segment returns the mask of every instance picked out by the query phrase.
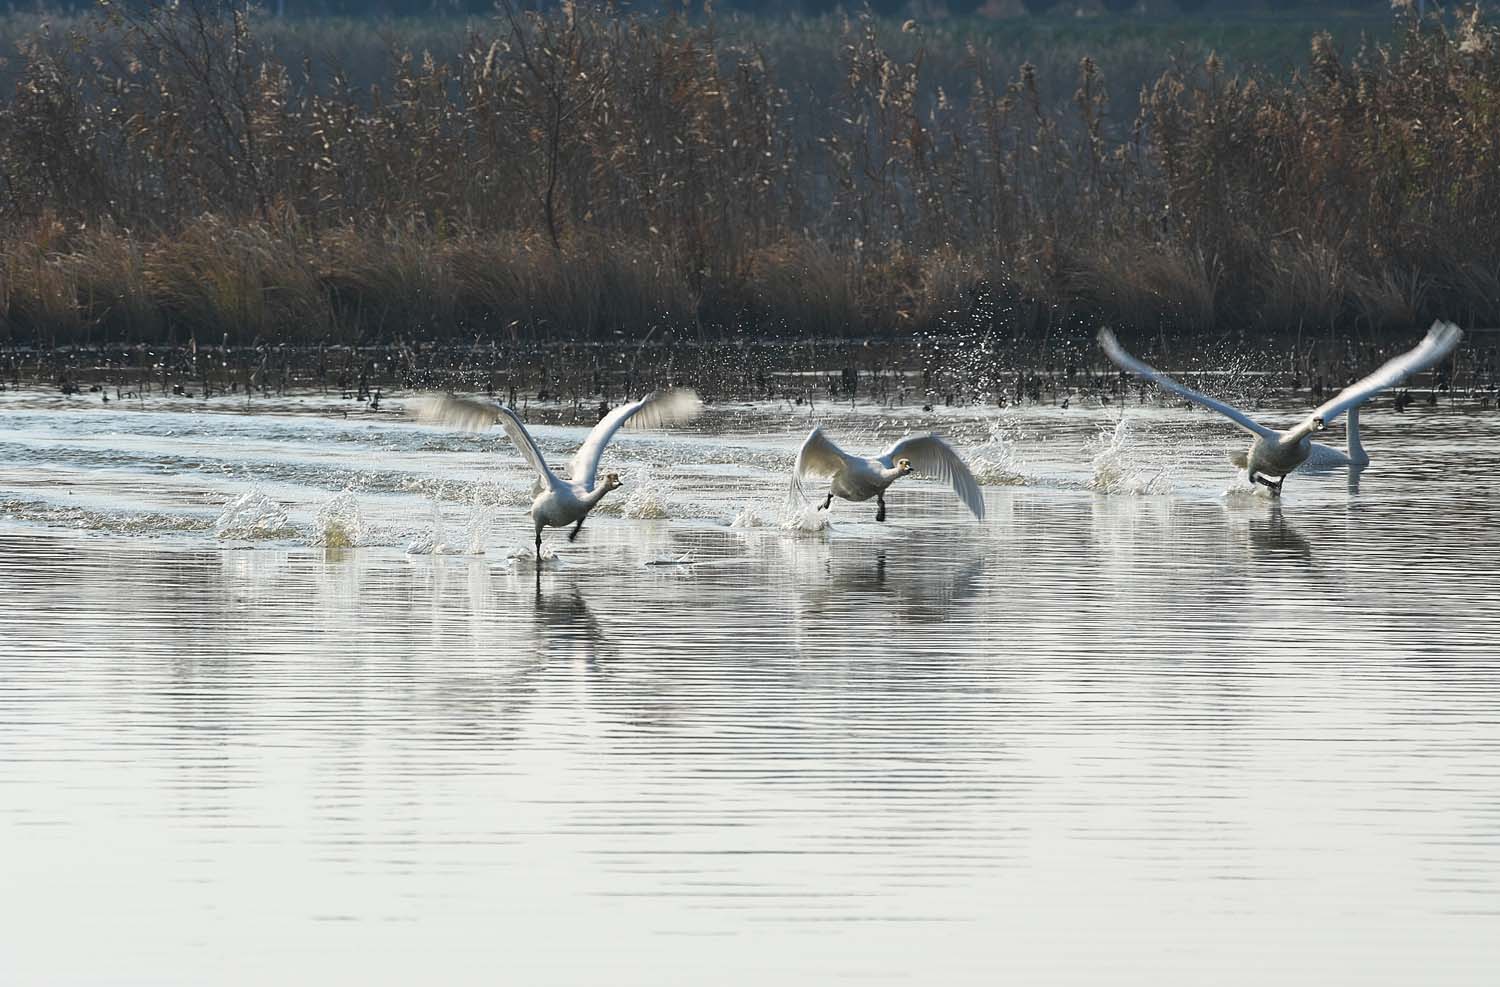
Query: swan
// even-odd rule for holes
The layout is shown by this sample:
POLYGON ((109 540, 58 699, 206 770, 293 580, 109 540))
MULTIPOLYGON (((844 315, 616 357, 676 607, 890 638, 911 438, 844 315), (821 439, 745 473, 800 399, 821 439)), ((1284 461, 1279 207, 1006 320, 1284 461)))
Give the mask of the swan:
POLYGON ((1218 412, 1255 436, 1247 452, 1231 454, 1231 462, 1246 470, 1247 481, 1265 485, 1278 497, 1286 476, 1305 462, 1311 461, 1314 466, 1365 466, 1370 461, 1359 438, 1358 409, 1380 391, 1440 362, 1456 348, 1464 333, 1453 323, 1437 320, 1419 345, 1392 359, 1366 377, 1350 385, 1315 409, 1295 427, 1281 432, 1261 424, 1243 412, 1190 389, 1125 352, 1109 329, 1101 329, 1098 339, 1105 352, 1117 365, 1197 404, 1218 412), (1346 411, 1349 415, 1347 452, 1312 441, 1310 437, 1346 411))
POLYGON ((419 399, 414 406, 415 417, 424 422, 447 424, 470 431, 480 431, 498 422, 537 475, 536 495, 529 510, 535 527, 535 551, 539 563, 543 527, 573 527, 568 540, 576 539, 589 512, 611 491, 622 485, 617 473, 606 473, 602 483, 597 482, 598 466, 604 450, 617 431, 628 422, 641 428, 687 421, 699 416, 703 405, 693 390, 674 389, 655 392, 638 401, 626 403, 605 415, 592 429, 571 460, 568 480, 550 471, 542 453, 514 409, 482 400, 435 394, 419 399))
POLYGON ((856 502, 875 497, 878 505, 876 520, 882 522, 886 519, 885 490, 899 478, 918 470, 941 481, 946 481, 978 520, 984 517, 984 504, 981 490, 965 463, 944 439, 932 433, 904 437, 874 459, 851 456, 829 440, 820 427, 815 427, 800 446, 793 472, 792 485, 794 493, 804 502, 808 500, 801 481, 805 476, 831 478, 830 490, 820 510, 829 510, 834 496, 856 502))

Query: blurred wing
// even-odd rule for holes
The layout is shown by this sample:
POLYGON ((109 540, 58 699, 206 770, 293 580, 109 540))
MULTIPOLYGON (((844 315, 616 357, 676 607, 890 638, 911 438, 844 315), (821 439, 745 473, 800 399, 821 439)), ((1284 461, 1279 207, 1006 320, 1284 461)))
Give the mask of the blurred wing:
POLYGON ((425 395, 412 404, 412 412, 419 421, 431 424, 444 424, 470 431, 480 431, 498 422, 522 455, 548 486, 557 481, 550 471, 540 450, 514 411, 480 399, 461 398, 450 395, 425 395))
POLYGON ((791 491, 801 500, 806 501, 807 497, 801 481, 805 477, 831 477, 858 461, 827 438, 820 427, 815 427, 804 441, 799 450, 792 474, 791 491))
POLYGON ((1279 432, 1257 422, 1244 413, 1226 404, 1194 391, 1148 365, 1135 358, 1121 347, 1113 333, 1107 329, 1101 329, 1098 338, 1101 346, 1112 361, 1121 367, 1166 389, 1192 402, 1220 413, 1251 433, 1273 440, 1278 438, 1279 432))
POLYGON ((447 394, 423 394, 410 403, 410 412, 418 421, 429 424, 442 424, 473 432, 486 430, 497 422, 499 409, 494 403, 480 399, 462 398, 447 394))
POLYGON ((933 434, 906 437, 896 442, 882 455, 881 460, 889 470, 899 459, 907 458, 917 472, 949 485, 975 517, 982 520, 984 516, 984 504, 981 488, 957 452, 942 438, 933 434))
POLYGON ((1383 389, 1396 385, 1408 376, 1430 368, 1450 355, 1462 339, 1463 333, 1455 324, 1439 320, 1435 322, 1421 343, 1411 350, 1390 360, 1368 376, 1350 385, 1312 412, 1307 421, 1321 418, 1326 424, 1350 409, 1367 401, 1383 389))
POLYGON ((628 422, 633 427, 649 428, 692 420, 700 414, 703 406, 695 392, 685 389, 670 389, 653 393, 638 401, 624 404, 611 411, 595 425, 571 460, 570 471, 572 483, 583 485, 586 490, 592 490, 595 483, 598 466, 605 448, 617 431, 628 422))

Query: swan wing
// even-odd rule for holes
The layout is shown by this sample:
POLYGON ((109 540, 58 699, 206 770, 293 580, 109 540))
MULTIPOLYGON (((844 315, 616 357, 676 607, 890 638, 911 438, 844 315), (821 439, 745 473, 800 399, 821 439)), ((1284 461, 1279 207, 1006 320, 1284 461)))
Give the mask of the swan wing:
POLYGON ((890 470, 900 458, 908 458, 915 470, 927 476, 950 485, 955 493, 976 518, 982 520, 984 516, 984 503, 981 489, 968 467, 956 451, 940 435, 928 434, 904 437, 892 445, 881 457, 880 461, 890 470))
POLYGON ((497 422, 499 407, 492 402, 481 399, 459 397, 454 395, 430 393, 421 395, 414 399, 409 406, 410 414, 420 422, 450 426, 466 431, 476 432, 486 430, 497 422))
POLYGON ((544 456, 514 410, 484 400, 446 395, 425 395, 413 403, 412 412, 418 420, 427 423, 448 425, 469 431, 479 431, 490 427, 498 422, 526 461, 540 476, 544 484, 549 487, 561 482, 548 468, 544 456))
POLYGON ((1273 441, 1278 439, 1279 432, 1261 424, 1232 406, 1206 396, 1183 385, 1172 378, 1135 358, 1122 347, 1109 329, 1101 329, 1098 338, 1101 346, 1112 361, 1121 367, 1166 389, 1192 402, 1220 413, 1247 431, 1273 441))
POLYGON ((1450 355, 1462 339, 1463 333, 1456 324, 1439 320, 1434 323, 1421 343, 1405 353, 1390 360, 1368 376, 1350 385, 1312 412, 1307 421, 1321 419, 1326 424, 1342 414, 1374 397, 1378 392, 1399 383, 1408 376, 1430 368, 1450 355))
POLYGON ((791 489, 798 499, 804 501, 808 499, 801 481, 805 477, 831 477, 862 462, 841 449, 826 436, 820 427, 814 427, 799 449, 792 474, 791 489))
POLYGON ((640 400, 620 405, 602 418, 593 428, 573 457, 570 467, 571 481, 589 491, 594 488, 598 466, 605 448, 617 431, 628 423, 633 426, 647 428, 693 420, 701 413, 703 405, 695 392, 685 389, 669 389, 652 393, 640 400))

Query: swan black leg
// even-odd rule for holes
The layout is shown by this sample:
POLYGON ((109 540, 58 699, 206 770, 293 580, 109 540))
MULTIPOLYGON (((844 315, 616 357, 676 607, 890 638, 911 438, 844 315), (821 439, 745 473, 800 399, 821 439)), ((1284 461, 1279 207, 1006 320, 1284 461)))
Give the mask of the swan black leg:
POLYGON ((820 510, 830 510, 831 504, 834 495, 830 492, 825 499, 825 501, 820 510))
POLYGON ((1266 477, 1255 473, 1252 478, 1253 482, 1261 484, 1265 486, 1271 491, 1273 496, 1279 497, 1286 477, 1283 475, 1280 480, 1273 481, 1266 477))
POLYGON ((882 494, 877 494, 877 500, 878 508, 876 516, 877 523, 886 521, 886 504, 882 494))
POLYGON ((535 547, 536 559, 537 563, 540 563, 540 548, 541 550, 542 537, 540 529, 536 533, 535 547))
POLYGON ((584 519, 580 519, 574 527, 568 537, 570 542, 576 540, 580 532, 584 522, 584 519))

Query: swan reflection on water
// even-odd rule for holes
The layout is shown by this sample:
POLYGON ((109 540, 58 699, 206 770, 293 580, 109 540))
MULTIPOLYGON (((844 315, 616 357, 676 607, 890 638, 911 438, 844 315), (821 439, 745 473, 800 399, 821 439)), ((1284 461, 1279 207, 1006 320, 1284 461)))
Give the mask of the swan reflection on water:
POLYGON ((906 622, 920 623, 941 622, 952 617, 955 609, 977 596, 985 559, 979 555, 940 566, 921 564, 893 564, 888 557, 893 555, 904 563, 906 554, 881 547, 868 555, 858 551, 847 558, 823 557, 820 574, 799 581, 799 616, 814 618, 830 616, 849 608, 878 610, 906 622))
POLYGON ((608 651, 609 641, 602 625, 594 613, 576 582, 570 581, 564 586, 557 586, 557 580, 551 580, 544 586, 539 574, 535 582, 534 605, 536 639, 538 648, 544 658, 580 658, 591 668, 596 668, 599 657, 608 651))
POLYGON ((1272 503, 1268 512, 1262 516, 1250 518, 1246 528, 1253 557, 1257 559, 1293 559, 1310 564, 1313 560, 1313 551, 1311 542, 1297 530, 1297 526, 1287 519, 1279 501, 1272 503))

